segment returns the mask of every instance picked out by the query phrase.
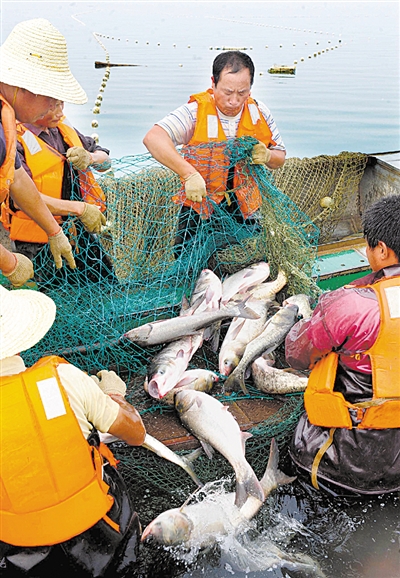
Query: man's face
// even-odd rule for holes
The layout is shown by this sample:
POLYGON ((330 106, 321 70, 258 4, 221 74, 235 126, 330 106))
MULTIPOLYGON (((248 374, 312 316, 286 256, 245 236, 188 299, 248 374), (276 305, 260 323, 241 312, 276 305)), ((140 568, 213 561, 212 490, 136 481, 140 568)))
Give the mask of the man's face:
POLYGON ((59 122, 64 115, 63 110, 65 104, 61 101, 56 101, 55 108, 43 116, 36 120, 33 124, 36 126, 44 129, 49 128, 56 128, 59 122))
POLYGON ((56 105, 58 101, 50 97, 40 95, 36 95, 25 89, 16 89, 17 91, 15 98, 13 100, 13 107, 15 111, 16 118, 21 122, 34 124, 36 120, 44 116, 48 113, 55 110, 56 105))
POLYGON ((250 96, 251 84, 250 69, 244 68, 236 73, 231 73, 227 67, 222 70, 217 86, 212 76, 212 87, 217 108, 224 114, 232 117, 236 116, 241 110, 246 100, 250 96))

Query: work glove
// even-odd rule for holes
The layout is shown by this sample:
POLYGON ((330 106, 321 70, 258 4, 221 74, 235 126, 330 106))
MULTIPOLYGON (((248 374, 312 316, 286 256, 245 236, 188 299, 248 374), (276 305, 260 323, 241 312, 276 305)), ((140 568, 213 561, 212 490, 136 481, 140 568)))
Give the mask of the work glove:
POLYGON ((106 225, 106 219, 97 206, 88 203, 84 203, 85 205, 83 213, 78 217, 84 226, 87 232, 92 233, 97 233, 101 232, 102 226, 106 225))
POLYGON ((67 238, 61 229, 56 235, 49 237, 49 247, 52 254, 57 269, 60 269, 62 266, 62 257, 64 257, 71 269, 76 269, 76 264, 72 252, 72 248, 67 238))
POLYGON ((206 195, 206 185, 204 180, 202 176, 198 172, 194 172, 184 179, 185 183, 185 188, 186 198, 191 201, 196 202, 201 202, 206 195))
POLYGON ((93 159, 90 153, 83 148, 84 147, 79 147, 75 146, 68 149, 66 153, 66 157, 69 162, 76 168, 81 170, 85 170, 93 163, 93 159))
POLYGON ((26 282, 34 276, 34 270, 33 265, 30 259, 24 255, 19 253, 13 253, 16 258, 16 265, 11 273, 3 273, 4 276, 7 277, 14 287, 19 287, 23 286, 26 282))
POLYGON ((126 384, 114 371, 102 370, 96 374, 98 376, 91 376, 91 377, 105 394, 111 394, 120 395, 124 397, 126 393, 126 384))
POLYGON ((269 162, 271 158, 271 153, 270 149, 268 149, 264 143, 259 142, 253 146, 252 153, 252 164, 265 164, 269 162))

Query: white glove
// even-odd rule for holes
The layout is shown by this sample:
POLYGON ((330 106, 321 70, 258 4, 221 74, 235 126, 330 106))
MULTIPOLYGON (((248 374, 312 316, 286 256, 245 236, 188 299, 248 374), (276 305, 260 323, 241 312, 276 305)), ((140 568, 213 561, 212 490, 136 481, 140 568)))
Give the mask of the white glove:
POLYGON ((69 162, 76 168, 81 170, 85 170, 93 163, 93 159, 90 153, 83 148, 84 147, 79 147, 75 146, 68 149, 66 153, 66 157, 69 162))
POLYGON ((61 229, 57 234, 49 237, 49 247, 52 254, 57 269, 60 269, 62 266, 62 257, 64 257, 71 269, 76 268, 76 264, 72 252, 72 248, 67 238, 61 229))
POLYGON ((104 393, 109 395, 111 394, 120 395, 124 397, 126 393, 126 384, 114 371, 102 370, 97 373, 97 377, 92 375, 91 377, 104 393))
POLYGON ((252 164, 266 164, 270 161, 271 157, 271 153, 270 149, 268 149, 264 143, 259 142, 253 146, 252 153, 252 164))
POLYGON ((202 176, 198 172, 194 172, 184 179, 185 183, 185 188, 186 198, 191 201, 196 202, 201 202, 206 195, 206 185, 204 180, 202 176))
POLYGON ((97 206, 91 204, 85 203, 83 214, 78 217, 84 226, 86 230, 90 233, 100 233, 103 226, 106 225, 106 219, 105 217, 97 206))
POLYGON ((14 287, 20 287, 24 285, 28 280, 34 276, 34 270, 33 265, 30 259, 24 255, 19 253, 13 253, 16 259, 16 264, 13 270, 9 273, 3 273, 4 276, 7 277, 14 287))

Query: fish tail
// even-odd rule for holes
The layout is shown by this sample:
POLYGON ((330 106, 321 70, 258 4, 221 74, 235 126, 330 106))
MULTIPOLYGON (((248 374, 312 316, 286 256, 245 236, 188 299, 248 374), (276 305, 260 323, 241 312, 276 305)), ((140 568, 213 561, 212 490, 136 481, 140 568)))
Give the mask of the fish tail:
POLYGON ((263 489, 254 472, 251 469, 251 474, 248 478, 241 482, 237 480, 236 486, 235 505, 240 509, 246 501, 249 496, 253 496, 262 502, 264 501, 264 493, 263 489))
POLYGON ((183 461, 184 467, 183 467, 189 476, 191 477, 198 487, 203 487, 204 485, 199 479, 190 464, 189 461, 184 458, 183 457, 183 461))
POLYGON ((249 297, 237 304, 237 317, 242 317, 250 319, 259 319, 260 315, 252 309, 246 305, 246 303, 249 298, 249 297))
POLYGON ((271 442, 269 459, 265 473, 260 481, 265 497, 274 489, 279 486, 291 483, 296 479, 296 476, 292 477, 288 476, 278 469, 279 455, 279 450, 276 442, 274 438, 272 438, 271 442))
POLYGON ((248 396, 248 391, 244 382, 244 377, 243 373, 236 373, 234 370, 224 383, 224 392, 232 391, 236 391, 240 387, 243 392, 248 396))

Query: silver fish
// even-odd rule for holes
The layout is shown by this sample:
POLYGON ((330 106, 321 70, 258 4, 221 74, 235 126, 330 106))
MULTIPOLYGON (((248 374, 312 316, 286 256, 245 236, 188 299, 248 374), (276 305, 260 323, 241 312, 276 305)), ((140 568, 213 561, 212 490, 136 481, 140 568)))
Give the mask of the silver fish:
POLYGON ((283 302, 283 306, 289 304, 293 304, 297 305, 299 309, 298 313, 303 319, 307 319, 311 317, 313 312, 310 305, 310 299, 307 295, 303 294, 297 294, 288 298, 283 302))
POLYGON ((218 310, 220 306, 220 302, 222 297, 222 284, 220 279, 214 272, 209 269, 204 269, 200 274, 190 299, 190 306, 192 306, 204 296, 200 306, 196 309, 196 313, 203 311, 218 310))
POLYGON ((242 293, 259 284, 266 279, 267 279, 270 273, 270 268, 268 263, 263 262, 259 262, 237 272, 231 275, 224 280, 222 284, 222 304, 227 304, 237 293, 242 293))
POLYGON ((269 319, 262 333, 247 345, 246 349, 238 365, 227 379, 224 385, 225 391, 229 391, 239 386, 246 395, 248 392, 244 382, 245 374, 247 367, 258 357, 263 353, 269 353, 275 350, 284 340, 291 327, 296 323, 297 319, 298 309, 297 305, 289 304, 281 309, 269 319))
POLYGON ((181 315, 173 318, 147 323, 131 330, 124 334, 123 338, 143 346, 150 346, 157 345, 174 341, 188 335, 192 335, 198 331, 227 318, 241 317, 254 319, 259 317, 256 313, 246 306, 246 300, 240 303, 231 305, 215 311, 205 311, 198 314, 188 315, 181 315))
POLYGON ((251 299, 246 303, 259 315, 259 319, 253 320, 248 319, 234 318, 231 322, 220 349, 219 356, 219 372, 223 375, 228 376, 235 368, 238 364, 249 342, 256 338, 263 330, 266 322, 269 309, 272 303, 271 301, 259 300, 251 299))
POLYGON ((200 488, 204 486, 195 473, 190 463, 196 457, 201 453, 196 450, 190 454, 190 459, 180 456, 171 450, 164 444, 152 436, 146 433, 144 441, 142 445, 145 448, 155 453, 159 456, 179 466, 186 471, 186 472, 200 488))
POLYGON ((305 391, 308 382, 308 378, 286 370, 272 367, 265 358, 259 357, 252 363, 251 370, 253 380, 256 387, 262 392, 272 394, 284 394, 305 391))
POLYGON ((203 342, 202 332, 184 337, 171 343, 161 350, 151 361, 148 368, 144 385, 144 389, 153 397, 157 399, 161 399, 179 382, 187 368, 190 361, 203 342))
POLYGON ((236 479, 236 493, 235 504, 239 507, 243 505, 249 495, 253 495, 262 500, 262 489, 252 468, 245 458, 245 441, 252 435, 241 431, 239 426, 233 415, 229 412, 229 408, 213 397, 206 393, 192 390, 184 390, 175 395, 175 407, 184 426, 198 438, 208 456, 211 457, 213 449, 219 451, 230 463, 235 471, 236 479))
POLYGON ((275 300, 277 294, 287 283, 287 277, 283 270, 279 270, 278 274, 276 279, 267 283, 262 283, 252 288, 249 292, 251 296, 257 299, 266 299, 275 300))
POLYGON ((193 369, 185 371, 180 380, 162 399, 163 403, 170 405, 174 405, 175 401, 175 395, 180 391, 186 389, 192 389, 198 391, 210 392, 214 385, 219 379, 217 374, 209 370, 198 368, 200 369, 193 369))
POLYGON ((251 495, 239 510, 235 505, 235 493, 226 493, 206 498, 200 502, 168 510, 162 513, 149 524, 143 532, 141 539, 142 543, 151 537, 161 544, 172 546, 182 545, 186 548, 201 548, 215 543, 218 536, 222 536, 237 532, 241 525, 255 516, 270 493, 279 486, 293 482, 296 477, 288 477, 278 469, 279 453, 275 440, 272 440, 267 468, 260 482, 263 491, 262 500, 251 495))

